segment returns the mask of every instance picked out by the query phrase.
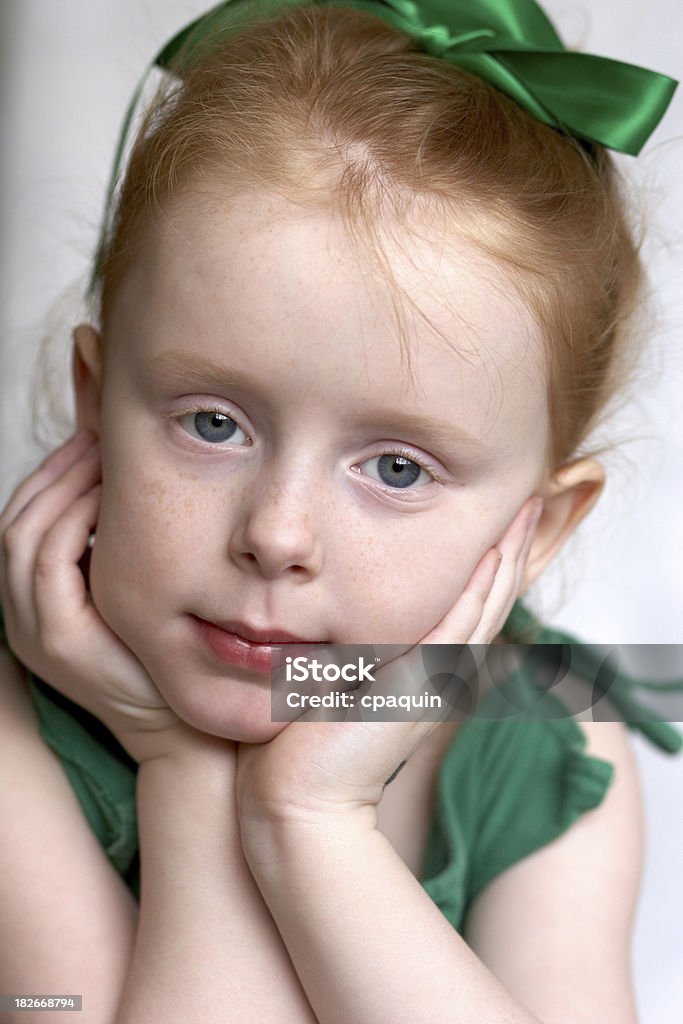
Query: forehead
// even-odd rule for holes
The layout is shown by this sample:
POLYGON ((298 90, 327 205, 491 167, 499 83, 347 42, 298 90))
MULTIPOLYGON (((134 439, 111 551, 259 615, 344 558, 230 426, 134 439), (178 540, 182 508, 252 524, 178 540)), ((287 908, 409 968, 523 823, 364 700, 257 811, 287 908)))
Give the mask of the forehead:
POLYGON ((435 405, 467 419, 478 436, 500 433, 499 440, 518 441, 530 430, 539 438, 538 424, 547 417, 543 338, 537 324, 501 268, 474 246, 425 216, 409 225, 387 221, 379 238, 391 277, 381 274, 375 252, 332 211, 310 210, 276 197, 245 194, 226 199, 213 190, 178 198, 163 214, 125 278, 111 318, 119 323, 117 345, 135 338, 135 354, 163 354, 164 350, 203 352, 218 361, 236 356, 280 358, 288 351, 301 372, 321 358, 336 365, 340 392, 350 380, 359 394, 390 386, 394 399, 435 405))

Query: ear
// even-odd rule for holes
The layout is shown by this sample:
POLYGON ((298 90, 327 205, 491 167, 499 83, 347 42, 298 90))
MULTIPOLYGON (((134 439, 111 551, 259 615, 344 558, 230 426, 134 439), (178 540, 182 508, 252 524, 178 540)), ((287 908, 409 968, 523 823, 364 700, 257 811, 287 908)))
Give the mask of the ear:
POLYGON ((556 555, 566 541, 597 501, 603 489, 606 478, 604 468, 594 460, 585 458, 568 464, 556 472, 546 486, 539 491, 544 500, 544 507, 529 554, 520 592, 524 593, 539 576, 556 555))
POLYGON ((99 435, 100 402, 102 378, 102 345, 100 336, 94 328, 87 324, 81 324, 73 330, 72 377, 75 397, 77 429, 91 428, 99 435))

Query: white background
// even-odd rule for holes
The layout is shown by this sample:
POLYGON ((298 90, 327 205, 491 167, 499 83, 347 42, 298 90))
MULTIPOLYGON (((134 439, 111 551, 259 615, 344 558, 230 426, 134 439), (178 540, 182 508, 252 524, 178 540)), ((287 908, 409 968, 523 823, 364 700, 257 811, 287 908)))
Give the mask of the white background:
MULTIPOLYGON (((15 484, 37 461, 39 450, 32 444, 28 383, 37 349, 46 330, 57 334, 55 366, 62 373, 61 388, 68 397, 68 326, 78 321, 80 296, 94 249, 107 178, 124 109, 145 66, 170 35, 208 5, 197 0, 4 0, 0 6, 0 55, 2 175, 0 179, 0 400, 0 506, 15 484)), ((683 340, 683 86, 640 158, 623 158, 651 227, 647 252, 660 318, 651 331, 649 355, 629 406, 609 427, 607 438, 626 441, 606 462, 610 479, 604 496, 537 593, 535 602, 548 621, 596 644, 683 644, 683 340)), ((683 757, 671 759, 635 735, 647 804, 648 858, 634 945, 634 970, 642 1024, 679 1024, 683 1014, 683 886, 679 878, 683 857, 683 820, 680 795, 683 779, 683 757)), ((679 0, 593 0, 582 3, 548 0, 545 6, 569 45, 653 68, 683 79, 679 0)), ((680 652, 670 646, 659 648, 660 670, 683 674, 680 652)), ((58 443, 65 436, 47 408, 39 408, 41 432, 58 443)))

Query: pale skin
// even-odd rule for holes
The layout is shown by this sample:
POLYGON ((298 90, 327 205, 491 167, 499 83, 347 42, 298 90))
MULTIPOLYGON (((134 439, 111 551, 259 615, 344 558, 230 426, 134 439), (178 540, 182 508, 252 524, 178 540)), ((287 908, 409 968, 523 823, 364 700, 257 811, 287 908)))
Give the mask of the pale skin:
MULTIPOLYGON (((90 429, 59 450, 18 486, 2 514, 2 604, 11 648, 25 665, 102 719, 139 764, 138 791, 143 887, 139 921, 131 896, 99 865, 102 910, 115 924, 109 946, 96 951, 112 982, 95 1020, 205 1020, 229 1012, 231 1020, 322 1022, 472 1019, 471 1010, 491 1021, 555 1022, 552 991, 541 1018, 500 983, 449 924, 419 886, 382 807, 402 793, 426 796, 454 727, 431 722, 389 723, 369 730, 361 723, 270 723, 267 687, 209 661, 191 640, 186 613, 267 621, 315 641, 390 643, 489 643, 496 638, 516 597, 539 575, 598 497, 605 475, 593 460, 580 460, 546 475, 547 410, 539 366, 537 329, 502 276, 474 251, 423 246, 410 263, 394 252, 392 265, 401 283, 456 345, 451 350, 418 320, 408 374, 389 326, 390 298, 367 278, 338 221, 254 197, 210 217, 196 205, 175 204, 145 260, 132 263, 103 340, 86 324, 74 333, 74 379, 79 427, 90 429), (407 407, 446 425, 453 423, 489 448, 432 452, 426 436, 406 436, 400 420, 407 407), (198 353, 259 383, 190 381, 185 368, 162 380, 149 368, 172 350, 186 361, 198 353), (421 467, 414 494, 393 495, 377 476, 377 456, 399 449, 421 467), (216 446, 195 434, 197 405, 231 417, 238 427, 216 446), (89 596, 78 563, 96 523, 89 596), (502 396, 489 392, 493 368, 503 374, 502 396), (357 948, 391 951, 358 963, 357 948), (384 794, 383 784, 403 760, 408 764, 384 794), (429 957, 429 974, 414 976, 418 957, 429 957), (420 552, 403 564, 391 551, 420 552), (398 950, 395 935, 411 936, 398 950)), ((92 956, 92 936, 74 937, 75 963, 92 956)))

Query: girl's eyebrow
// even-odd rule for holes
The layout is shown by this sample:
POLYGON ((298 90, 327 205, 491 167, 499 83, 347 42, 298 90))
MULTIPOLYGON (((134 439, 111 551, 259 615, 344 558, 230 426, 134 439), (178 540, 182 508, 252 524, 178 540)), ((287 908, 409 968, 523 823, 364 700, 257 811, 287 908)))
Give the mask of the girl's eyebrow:
MULTIPOLYGON (((493 453, 491 447, 453 423, 440 420, 415 412, 387 409, 363 416, 362 426, 394 433, 398 431, 409 437, 447 453, 467 454, 471 457, 491 457, 493 453)), ((196 386, 217 385, 222 388, 239 386, 257 394, 262 394, 262 383, 258 378, 219 363, 199 354, 169 350, 148 360, 145 366, 162 386, 170 389, 196 386)))
POLYGON ((463 450, 473 456, 490 456, 493 450, 482 441, 461 428, 456 423, 439 420, 417 413, 403 411, 394 413, 388 411, 380 417, 371 416, 364 419, 364 425, 379 429, 387 429, 393 432, 397 430, 421 442, 446 452, 462 454, 463 450))
POLYGON ((258 379, 228 366, 219 364, 204 356, 193 353, 189 354, 174 350, 170 350, 149 359, 143 367, 152 374, 159 383, 168 388, 181 387, 192 385, 217 384, 221 386, 231 386, 240 385, 256 392, 262 390, 258 379))

